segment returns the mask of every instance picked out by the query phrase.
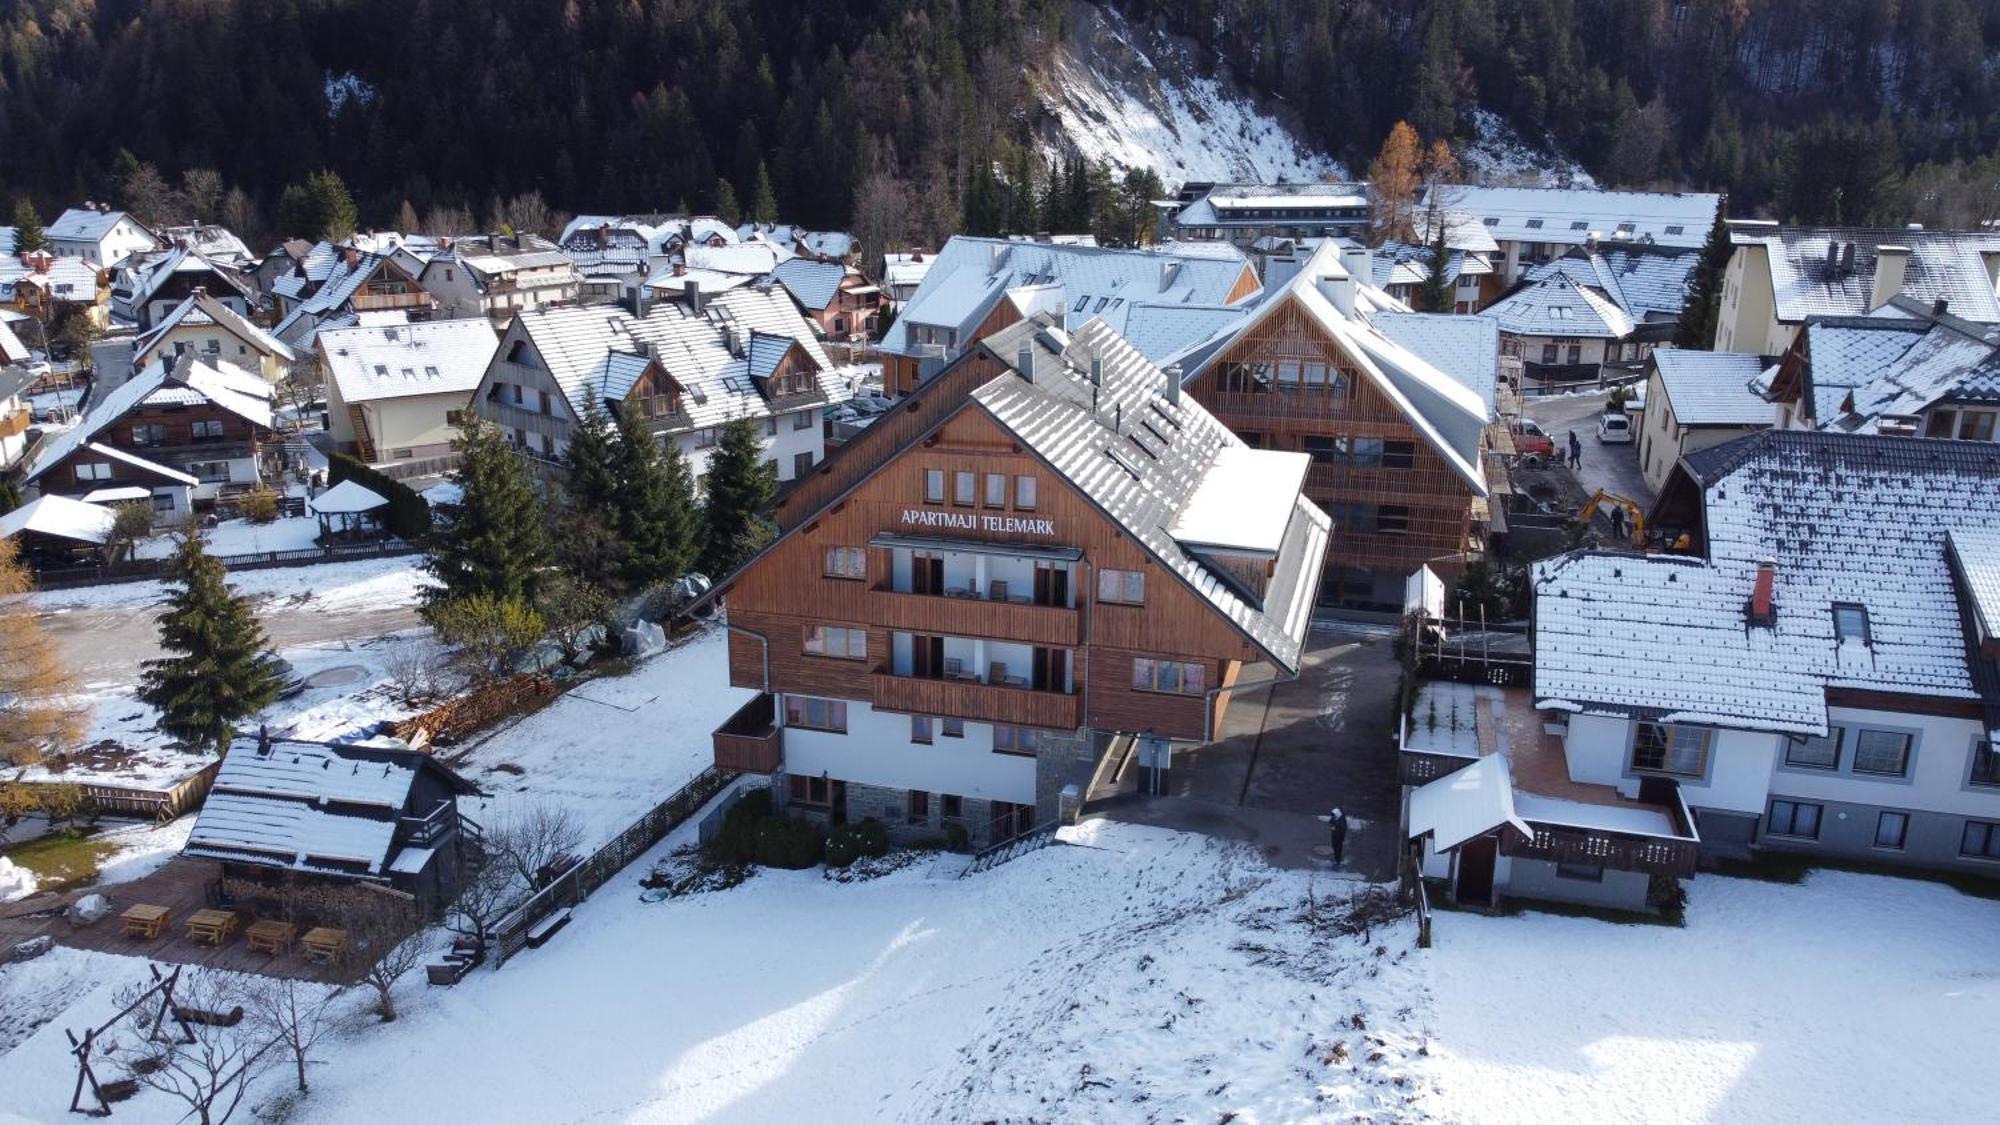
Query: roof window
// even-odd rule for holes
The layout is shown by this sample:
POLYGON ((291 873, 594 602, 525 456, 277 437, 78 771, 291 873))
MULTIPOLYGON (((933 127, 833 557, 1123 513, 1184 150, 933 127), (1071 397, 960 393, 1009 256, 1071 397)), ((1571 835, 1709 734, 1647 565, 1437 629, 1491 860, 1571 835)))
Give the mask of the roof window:
POLYGON ((1832 603, 1832 614, 1837 642, 1843 645, 1851 641, 1866 645, 1870 642, 1868 613, 1865 606, 1857 603, 1832 603))
POLYGON ((1498 224, 1498 217, 1487 217, 1482 220, 1484 225, 1491 227, 1498 224))
POLYGON ((1664 228, 1664 233, 1670 235, 1679 235, 1684 233, 1685 228, 1681 225, 1671 225, 1664 228))
POLYGON ((1106 456, 1115 464, 1135 481, 1141 480, 1141 475, 1139 469, 1131 460, 1115 449, 1106 449, 1106 456))
POLYGON ((1585 230, 1588 225, 1586 221, 1579 220, 1571 222, 1570 229, 1574 231, 1579 230, 1585 230))
POLYGON ((1629 221, 1618 224, 1616 231, 1621 234, 1633 234, 1636 228, 1634 223, 1629 221))
POLYGON ((1525 224, 1526 228, 1531 229, 1542 229, 1544 220, 1538 218, 1527 220, 1525 224))

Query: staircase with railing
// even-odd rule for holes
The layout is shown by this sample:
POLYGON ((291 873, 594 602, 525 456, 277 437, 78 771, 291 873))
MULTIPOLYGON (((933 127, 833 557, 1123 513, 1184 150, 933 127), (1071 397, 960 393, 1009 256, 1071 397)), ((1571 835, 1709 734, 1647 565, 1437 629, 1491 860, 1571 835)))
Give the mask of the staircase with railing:
POLYGON ((1051 821, 1025 832, 996 843, 976 853, 971 861, 960 874, 961 879, 990 869, 1059 842, 1055 834, 1060 822, 1051 821))

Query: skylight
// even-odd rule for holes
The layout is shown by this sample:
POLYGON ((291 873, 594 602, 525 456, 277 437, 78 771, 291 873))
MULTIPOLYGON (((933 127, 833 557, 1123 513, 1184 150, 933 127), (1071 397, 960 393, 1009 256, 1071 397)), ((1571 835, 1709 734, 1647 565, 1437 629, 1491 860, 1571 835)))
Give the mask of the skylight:
POLYGON ((1525 226, 1529 229, 1542 229, 1544 220, 1538 218, 1526 220, 1525 226))
POLYGON ((1837 642, 1844 644, 1853 641, 1865 644, 1869 643, 1869 621, 1866 607, 1856 603, 1834 603, 1831 607, 1837 642))
POLYGON ((1573 221, 1570 226, 1570 230, 1583 230, 1587 228, 1587 221, 1573 221))
POLYGON ((1135 481, 1140 480, 1141 475, 1137 466, 1121 453, 1114 449, 1106 449, 1106 456, 1135 481))
POLYGON ((1684 227, 1680 225, 1671 225, 1664 228, 1664 233, 1670 235, 1679 235, 1684 233, 1684 227))

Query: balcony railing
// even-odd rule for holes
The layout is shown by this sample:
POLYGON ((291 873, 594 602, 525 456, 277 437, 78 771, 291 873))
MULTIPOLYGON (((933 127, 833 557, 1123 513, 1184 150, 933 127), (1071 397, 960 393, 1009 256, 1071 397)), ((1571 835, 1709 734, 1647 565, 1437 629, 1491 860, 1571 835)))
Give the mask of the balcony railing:
POLYGON ((421 288, 402 293, 379 293, 357 292, 350 297, 349 302, 355 312, 369 311, 430 308, 435 306, 435 299, 421 288))
POLYGON ((869 591, 870 620, 888 628, 958 636, 979 637, 1055 647, 1074 647, 1080 643, 1080 613, 1074 608, 1034 605, 1025 601, 1000 601, 964 596, 916 594, 877 589, 869 591))
POLYGON ((879 671, 872 676, 872 704, 878 709, 915 714, 933 715, 1071 731, 1081 726, 1079 697, 1073 694, 1022 687, 986 684, 975 679, 935 679, 901 676, 879 671))
POLYGON ((782 729, 776 726, 774 699, 770 693, 759 693, 713 732, 714 762, 720 768, 762 774, 774 773, 782 761, 782 729))
POLYGON ((1404 750, 1399 753, 1399 778, 1402 785, 1423 785, 1474 763, 1477 758, 1429 752, 1404 750))
POLYGON ((403 817, 402 822, 407 834, 404 840, 404 846, 417 847, 428 847, 441 840, 458 826, 459 819, 454 805, 447 801, 439 801, 429 814, 422 817, 403 817))
POLYGON ((1700 841, 1539 823, 1530 820, 1535 836, 1525 842, 1513 833, 1502 833, 1500 851, 1506 855, 1565 863, 1605 867, 1617 870, 1686 876, 1695 873, 1700 841))

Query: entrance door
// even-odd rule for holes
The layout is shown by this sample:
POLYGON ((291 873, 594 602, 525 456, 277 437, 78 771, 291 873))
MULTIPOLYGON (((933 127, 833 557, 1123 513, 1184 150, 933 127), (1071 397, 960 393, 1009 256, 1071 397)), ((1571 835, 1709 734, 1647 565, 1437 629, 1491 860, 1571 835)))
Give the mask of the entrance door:
POLYGON ((912 673, 915 678, 939 679, 945 676, 944 651, 944 638, 936 636, 919 635, 912 636, 912 673))
POLYGON ((845 825, 848 819, 846 799, 845 782, 841 780, 832 780, 830 784, 830 822, 835 825, 845 825))
POLYGON ((1458 870, 1455 898, 1461 905, 1489 906, 1493 904, 1494 881, 1497 856, 1497 838, 1491 835, 1479 837, 1464 844, 1458 849, 1458 870))

